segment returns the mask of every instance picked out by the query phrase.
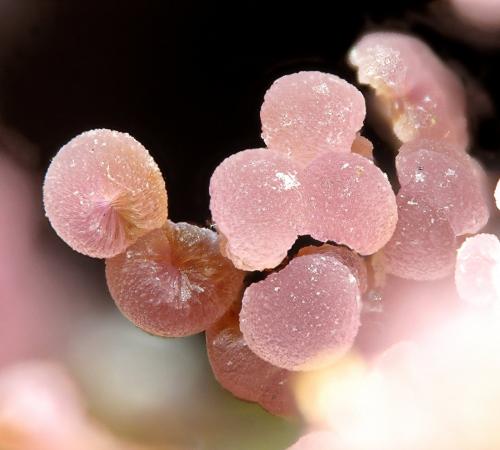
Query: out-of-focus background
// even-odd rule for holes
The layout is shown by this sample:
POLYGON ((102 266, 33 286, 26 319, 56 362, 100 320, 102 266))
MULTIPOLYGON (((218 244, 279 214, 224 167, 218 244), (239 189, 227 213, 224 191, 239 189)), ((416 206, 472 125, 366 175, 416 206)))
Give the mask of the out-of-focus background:
MULTIPOLYGON (((207 224, 208 218, 208 181, 213 170, 224 157, 239 150, 261 146, 259 112, 264 92, 275 78, 294 71, 316 69, 335 73, 354 83, 354 74, 344 62, 348 49, 363 31, 384 28, 413 31, 428 42, 442 57, 451 62, 469 86, 473 118, 474 145, 472 152, 498 178, 499 166, 500 128, 496 109, 500 102, 500 75, 499 52, 495 35, 477 41, 473 30, 458 36, 453 21, 438 2, 306 2, 297 7, 291 2, 260 2, 128 1, 0 0, 0 376, 11 370, 0 390, 15 392, 25 379, 40 379, 26 399, 39 404, 38 413, 47 418, 48 405, 42 394, 52 388, 61 397, 60 410, 84 410, 90 427, 81 431, 82 449, 133 448, 223 450, 282 450, 296 439, 303 427, 299 419, 275 418, 257 406, 236 400, 215 382, 207 362, 203 336, 180 339, 162 339, 145 334, 126 321, 115 308, 105 286, 103 263, 72 252, 53 232, 43 214, 40 185, 51 158, 63 144, 80 132, 94 128, 109 128, 129 132, 149 149, 165 176, 169 195, 169 213, 171 220, 207 224)), ((396 339, 397 332, 384 335, 383 316, 362 346, 377 352, 396 339)), ((376 134, 368 121, 365 134, 375 143, 375 154, 389 167, 390 162, 384 137, 376 134)), ((3 431, 0 425, 0 449, 39 450, 23 446, 12 431, 3 431)), ((29 424, 31 418, 24 416, 22 401, 15 412, 29 424)), ((42 449, 60 450, 56 443, 42 449)))

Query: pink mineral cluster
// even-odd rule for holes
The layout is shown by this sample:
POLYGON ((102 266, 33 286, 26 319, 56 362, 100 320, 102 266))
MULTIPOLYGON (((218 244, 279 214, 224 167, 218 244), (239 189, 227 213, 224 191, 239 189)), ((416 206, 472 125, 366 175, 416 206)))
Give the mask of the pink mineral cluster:
POLYGON ((481 306, 492 306, 496 307, 500 306, 500 241, 495 235, 483 233, 467 238, 458 250, 455 273, 455 280, 458 293, 462 299, 472 305, 481 306))
POLYGON ((345 245, 363 255, 368 255, 376 252, 389 240, 393 233, 397 222, 397 209, 394 192, 385 174, 368 159, 353 153, 342 154, 330 152, 319 157, 310 164, 304 174, 304 196, 309 212, 303 234, 309 234, 321 242, 330 241, 345 245))
POLYGON ((434 53, 427 45, 417 38, 404 34, 392 32, 374 32, 366 34, 354 45, 349 54, 349 63, 358 70, 358 79, 360 83, 370 85, 375 91, 381 107, 392 125, 394 133, 400 141, 406 142, 425 137, 449 141, 463 149, 468 146, 468 126, 467 126, 464 89, 459 79, 434 53))
POLYGON ((323 153, 333 152, 348 153, 358 132, 362 127, 366 112, 364 98, 359 90, 344 80, 333 74, 312 71, 296 73, 284 76, 276 80, 266 93, 261 109, 262 137, 268 148, 284 153, 305 165, 323 153))
POLYGON ((286 416, 292 415, 295 411, 290 372, 274 366, 260 358, 250 350, 244 339, 240 330, 238 312, 232 308, 220 321, 206 331, 206 341, 208 356, 214 375, 221 385, 238 398, 260 404, 266 410, 274 414, 286 416))
POLYGON ((253 149, 237 153, 224 160, 215 170, 210 181, 210 207, 217 229, 224 239, 222 249, 223 253, 230 258, 236 267, 245 270, 261 270, 277 266, 285 257, 289 248, 293 245, 302 226, 303 220, 301 182, 298 165, 287 156, 264 149, 253 149))
POLYGON ((106 279, 112 296, 119 309, 137 326, 152 334, 164 336, 185 336, 201 332, 218 320, 238 298, 242 289, 243 273, 235 268, 230 262, 220 254, 218 238, 215 232, 189 224, 168 222, 165 226, 148 234, 140 239, 125 252, 106 261, 106 279))
POLYGON ((50 164, 45 178, 43 194, 46 214, 57 233, 74 250, 93 257, 104 258, 114 256, 122 252, 144 234, 163 225, 167 218, 167 196, 164 180, 158 167, 146 149, 129 134, 103 129, 84 132, 62 147, 50 164))
POLYGON ((250 349, 263 359, 276 366, 289 370, 311 370, 330 364, 344 354, 352 345, 360 324, 360 294, 356 278, 348 268, 331 254, 312 254, 294 258, 283 270, 271 274, 264 280, 249 286, 245 291, 240 316, 240 325, 243 336, 250 349))

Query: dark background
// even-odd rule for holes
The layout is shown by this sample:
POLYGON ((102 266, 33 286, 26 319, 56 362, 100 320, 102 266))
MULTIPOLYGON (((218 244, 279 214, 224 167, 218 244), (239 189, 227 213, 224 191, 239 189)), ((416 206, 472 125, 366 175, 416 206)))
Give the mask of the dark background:
MULTIPOLYGON (((261 146, 259 110, 265 90, 278 76, 299 70, 316 69, 333 72, 354 83, 354 74, 345 63, 345 55, 357 37, 367 29, 388 28, 413 31, 426 40, 442 57, 459 62, 490 94, 494 105, 500 102, 498 52, 495 48, 482 49, 441 34, 440 26, 428 18, 429 1, 387 1, 305 2, 295 5, 291 2, 255 2, 235 1, 230 3, 179 1, 19 1, 28 20, 20 21, 12 11, 4 20, 19 23, 16 31, 4 38, 4 52, 0 75, 1 116, 6 124, 14 128, 36 145, 37 151, 27 159, 42 175, 55 152, 67 141, 82 131, 102 127, 129 132, 147 147, 159 164, 167 181, 171 220, 204 223, 208 218, 208 182, 213 169, 225 156, 243 149, 261 146)), ((500 146, 497 121, 492 114, 479 122, 473 152, 489 165, 499 163, 492 149, 500 146)), ((363 133, 373 139, 379 159, 384 160, 384 142, 368 127, 363 133)))

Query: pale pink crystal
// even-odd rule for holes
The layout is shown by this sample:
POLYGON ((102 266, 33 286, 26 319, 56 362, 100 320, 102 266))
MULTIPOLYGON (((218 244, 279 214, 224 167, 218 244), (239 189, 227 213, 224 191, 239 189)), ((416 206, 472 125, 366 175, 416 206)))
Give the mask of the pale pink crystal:
POLYGON ((466 239, 459 249, 457 255, 455 278, 458 293, 462 299, 471 304, 480 306, 499 305, 500 299, 500 241, 495 235, 489 234, 479 234, 466 239))
POLYGON ((278 78, 266 93, 261 110, 262 138, 270 149, 283 152, 300 162, 306 164, 320 154, 331 151, 340 152, 349 152, 357 133, 362 126, 366 112, 364 98, 357 88, 335 75, 313 71, 296 73, 278 78))
POLYGON ((408 150, 402 149, 396 159, 396 167, 399 181, 407 193, 417 195, 448 218, 456 235, 477 232, 486 224, 489 218, 488 205, 483 193, 482 178, 477 172, 477 168, 467 155, 457 158, 446 153, 428 150, 424 147, 418 150, 414 148, 408 150))
POLYGON ((168 222, 163 228, 153 231, 140 239, 125 252, 113 258, 106 260, 106 278, 112 296, 121 312, 137 326, 150 333, 163 336, 186 336, 202 331, 219 319, 237 299, 242 289, 243 273, 235 269, 231 262, 220 254, 217 235, 213 231, 184 223, 175 224, 168 222))
POLYGON ((264 280, 249 286, 245 291, 240 316, 240 325, 244 338, 248 345, 258 356, 276 366, 290 370, 310 370, 326 366, 344 354, 352 345, 358 330, 360 317, 360 295, 356 278, 348 268, 334 257, 326 254, 314 254, 294 258, 281 272, 272 273, 264 280))
POLYGON ((167 218, 167 195, 164 181, 158 167, 146 149, 130 135, 109 130, 102 129, 84 132, 62 147, 52 161, 45 178, 44 187, 44 201, 46 214, 57 233, 74 250, 90 256, 102 258, 114 256, 122 252, 139 237, 151 230, 161 226, 167 218))
POLYGON ((334 433, 329 431, 315 431, 307 434, 301 437, 301 438, 286 450, 345 450, 345 447, 341 446, 340 442, 334 433))
POLYGON ((456 250, 456 240, 454 232, 446 218, 419 196, 407 193, 404 187, 398 194, 397 198, 398 208, 398 222, 394 234, 383 250, 385 266, 387 272, 403 278, 417 280, 431 280, 445 277, 453 272, 456 250))
POLYGON ((339 244, 343 244, 363 255, 375 253, 390 239, 395 228, 397 220, 397 208, 394 194, 385 174, 368 159, 353 153, 344 154, 330 153, 318 157, 303 174, 305 203, 310 210, 305 228, 302 234, 308 234, 320 241, 333 241, 339 244))
POLYGON ((225 388, 238 398, 258 403, 269 412, 279 415, 292 415, 295 411, 291 382, 291 375, 289 371, 274 366, 260 358, 249 349, 240 331, 238 313, 234 310, 230 310, 220 321, 206 331, 206 343, 209 360, 216 379, 225 388))
POLYGON ((365 293, 368 286, 368 276, 366 264, 363 258, 353 251, 345 247, 326 244, 319 246, 308 246, 300 249, 297 256, 302 256, 310 254, 330 254, 332 255, 348 268, 349 268, 357 280, 359 289, 361 293, 365 293))
POLYGON ((459 79, 434 53, 426 44, 417 38, 404 34, 392 32, 376 32, 366 34, 354 45, 349 54, 349 62, 358 69, 358 82, 369 85, 375 89, 378 100, 392 124, 396 136, 404 143, 419 137, 428 137, 447 140, 454 143, 463 150, 468 146, 468 137, 464 89, 459 79))
POLYGON ((298 167, 291 159, 277 152, 272 152, 266 149, 253 149, 237 153, 224 160, 215 170, 210 181, 210 207, 213 219, 219 232, 223 235, 222 252, 232 260, 236 267, 245 270, 261 270, 277 266, 286 256, 287 252, 295 241, 303 220, 302 207, 301 184, 298 167))

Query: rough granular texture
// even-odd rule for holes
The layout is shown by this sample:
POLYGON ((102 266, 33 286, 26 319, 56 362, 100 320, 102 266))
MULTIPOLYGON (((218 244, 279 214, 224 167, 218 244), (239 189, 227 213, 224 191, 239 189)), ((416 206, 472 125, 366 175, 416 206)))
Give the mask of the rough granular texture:
POLYGON ((303 174, 305 204, 309 209, 306 225, 301 234, 308 234, 320 241, 333 241, 347 246, 363 255, 369 255, 379 250, 391 237, 397 223, 397 209, 395 195, 384 173, 368 159, 353 153, 342 154, 328 153, 316 159, 303 174))
POLYGON ((423 149, 418 150, 400 151, 396 159, 396 167, 399 181, 407 193, 417 195, 439 211, 443 216, 447 217, 456 235, 478 232, 487 222, 489 218, 489 211, 482 184, 482 177, 477 173, 477 168, 469 157, 455 158, 446 153, 423 149))
POLYGON ((334 433, 329 431, 317 431, 309 433, 303 436, 294 444, 286 450, 344 450, 344 446, 341 446, 340 442, 334 433))
POLYGON ((345 247, 326 244, 319 246, 308 246, 299 250, 297 256, 302 256, 310 254, 331 254, 342 263, 349 268, 357 280, 359 289, 362 294, 366 292, 368 285, 368 277, 366 264, 363 258, 353 251, 345 247))
POLYGON ((57 233, 68 245, 78 252, 94 257, 104 258, 114 256, 122 252, 144 234, 163 225, 167 219, 167 194, 164 180, 157 165, 144 147, 128 134, 103 129, 84 132, 62 147, 50 164, 44 181, 44 201, 46 214, 57 233))
POLYGON ((390 32, 375 32, 364 35, 352 48, 348 57, 350 64, 357 68, 359 82, 370 86, 375 89, 381 108, 391 123, 395 134, 403 143, 422 137, 433 138, 453 142, 464 151, 468 145, 468 133, 466 116, 464 88, 456 75, 448 68, 443 63, 423 41, 405 34, 390 32))
POLYGON ((357 133, 362 127, 366 112, 364 98, 358 89, 344 80, 332 74, 311 71, 296 73, 278 78, 266 93, 261 110, 262 138, 270 149, 283 152, 305 165, 320 154, 332 151, 339 152, 349 152, 357 133))
POLYGON ((244 338, 251 350, 263 359, 276 366, 290 370, 311 370, 326 366, 336 360, 351 348, 358 330, 360 317, 360 295, 356 278, 348 268, 333 256, 325 254, 316 254, 297 257, 279 272, 272 273, 264 280, 249 286, 245 291, 240 316, 240 325, 244 338))
POLYGON ((213 219, 219 232, 223 237, 222 251, 239 268, 245 270, 260 270, 276 267, 286 256, 287 252, 296 239, 303 222, 303 204, 298 166, 291 159, 284 155, 264 149, 253 149, 237 153, 224 160, 215 170, 210 181, 210 207, 213 219))
POLYGON ((467 238, 458 250, 457 257, 455 275, 455 280, 458 293, 461 298, 472 305, 483 306, 500 306, 500 241, 495 235, 489 234, 480 234, 467 238))
POLYGON ((417 280, 432 280, 442 278, 451 274, 454 268, 456 251, 456 240, 454 232, 446 218, 419 196, 407 193, 404 187, 398 194, 397 198, 398 208, 398 222, 394 233, 391 239, 383 249, 385 268, 387 272, 403 278, 417 280))
POLYGON ((191 335, 202 331, 217 321, 239 297, 242 289, 243 273, 233 267, 230 261, 220 255, 217 235, 213 231, 184 223, 174 224, 168 221, 165 226, 141 238, 125 252, 113 258, 106 260, 106 278, 112 296, 121 312, 137 326, 152 334, 173 337, 191 335))
POLYGON ((263 360, 250 350, 244 340, 239 327, 239 320, 237 311, 231 309, 220 321, 206 331, 206 343, 209 360, 215 377, 221 385, 238 398, 260 404, 266 410, 274 414, 286 416, 291 415, 295 412, 295 407, 291 383, 291 373, 287 370, 276 367, 263 360))

